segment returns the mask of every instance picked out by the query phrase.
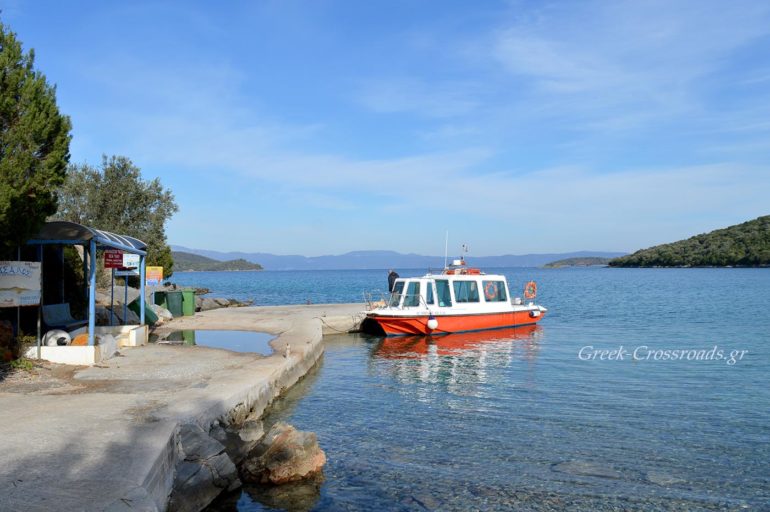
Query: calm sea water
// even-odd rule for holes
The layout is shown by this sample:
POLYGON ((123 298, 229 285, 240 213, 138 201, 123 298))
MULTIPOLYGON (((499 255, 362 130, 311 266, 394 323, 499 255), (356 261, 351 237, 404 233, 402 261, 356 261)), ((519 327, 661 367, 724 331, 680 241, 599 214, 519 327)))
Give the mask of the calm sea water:
MULTIPOLYGON (((517 290, 529 278, 538 280, 538 302, 551 309, 538 328, 441 338, 386 339, 355 335, 326 337, 326 353, 319 367, 277 404, 267 421, 287 420, 298 428, 316 432, 328 458, 323 484, 298 486, 271 491, 250 487, 217 503, 217 510, 770 510, 770 271, 763 269, 588 269, 502 269, 517 290), (626 350, 622 360, 589 359, 593 351, 626 350)), ((219 295, 253 299, 259 304, 360 301, 362 289, 385 288, 385 271, 175 274, 176 282, 209 287, 219 295)))

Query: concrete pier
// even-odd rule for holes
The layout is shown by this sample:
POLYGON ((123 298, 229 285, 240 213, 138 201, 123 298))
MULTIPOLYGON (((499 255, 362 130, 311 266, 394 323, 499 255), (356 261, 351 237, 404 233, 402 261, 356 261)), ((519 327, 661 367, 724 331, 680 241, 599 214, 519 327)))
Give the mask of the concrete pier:
POLYGON ((236 308, 214 310, 174 320, 163 329, 251 330, 277 334, 271 343, 275 351, 270 357, 201 347, 152 345, 124 350, 121 355, 91 367, 69 367, 49 364, 27 376, 20 372, 0 383, 0 454, 0 508, 4 511, 93 510, 129 510, 166 511, 179 455, 179 434, 181 425, 197 425, 204 429, 246 411, 260 416, 275 398, 305 375, 323 353, 322 334, 354 330, 362 319, 363 304, 327 305, 236 308))

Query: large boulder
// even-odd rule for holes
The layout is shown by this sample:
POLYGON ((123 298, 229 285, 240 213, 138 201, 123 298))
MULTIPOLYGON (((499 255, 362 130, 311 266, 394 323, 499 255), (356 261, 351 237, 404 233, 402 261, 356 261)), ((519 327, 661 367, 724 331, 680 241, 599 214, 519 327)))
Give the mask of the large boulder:
POLYGON ((180 444, 184 458, 177 464, 175 478, 168 508, 169 512, 198 512, 210 504, 212 500, 224 491, 231 491, 241 486, 236 467, 226 453, 223 445, 211 437, 197 425, 183 425, 180 430, 180 444))
POLYGON ((326 460, 325 454, 318 444, 316 433, 298 431, 292 426, 283 422, 278 422, 272 427, 257 446, 252 454, 245 462, 242 468, 242 476, 245 481, 264 484, 268 483, 277 485, 290 482, 294 482, 318 476, 321 472, 326 460))
POLYGON ((126 308, 126 315, 124 319, 123 315, 124 311, 122 305, 115 305, 114 312, 118 322, 123 325, 140 325, 140 319, 138 315, 130 309, 126 308))
POLYGON ((211 298, 202 297, 200 300, 200 304, 196 306, 202 311, 206 311, 220 308, 222 307, 215 299, 211 298))
POLYGON ((223 425, 217 422, 210 428, 209 435, 224 446, 227 454, 236 465, 241 464, 255 447, 264 435, 262 423, 259 419, 254 419, 250 418, 239 425, 223 425))
POLYGON ((152 311, 158 316, 159 322, 157 323, 164 323, 173 320, 173 316, 169 310, 159 305, 155 304, 150 304, 149 306, 152 311))
MULTIPOLYGON (((98 326, 110 326, 110 311, 108 307, 96 305, 95 310, 95 324, 98 326)), ((115 317, 112 318, 115 320, 115 317)))
POLYGON ((221 307, 229 307, 232 305, 232 301, 228 299, 224 298, 213 298, 214 302, 215 302, 221 307))

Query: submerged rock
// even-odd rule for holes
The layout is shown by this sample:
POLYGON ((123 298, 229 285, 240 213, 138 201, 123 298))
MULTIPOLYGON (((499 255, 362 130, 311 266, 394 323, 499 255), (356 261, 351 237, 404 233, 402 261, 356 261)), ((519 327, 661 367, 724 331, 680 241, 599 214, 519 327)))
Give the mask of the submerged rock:
POLYGON ((673 476, 669 474, 658 471, 649 471, 645 474, 645 478, 648 482, 665 487, 682 483, 686 482, 679 478, 673 476))
POLYGON ((245 462, 242 468, 242 476, 245 481, 264 484, 268 483, 279 484, 298 481, 319 475, 326 461, 325 454, 318 444, 316 433, 298 431, 292 426, 283 422, 279 422, 272 427, 255 449, 253 453, 245 462))
POLYGON ((278 486, 246 484, 243 488, 243 492, 247 493, 253 500, 272 509, 287 510, 294 512, 306 512, 312 510, 320 499, 323 478, 321 474, 299 481, 278 486))
POLYGON ((611 467, 588 461, 572 460, 556 464, 551 468, 555 471, 574 475, 599 477, 606 478, 619 479, 623 476, 617 471, 611 467))

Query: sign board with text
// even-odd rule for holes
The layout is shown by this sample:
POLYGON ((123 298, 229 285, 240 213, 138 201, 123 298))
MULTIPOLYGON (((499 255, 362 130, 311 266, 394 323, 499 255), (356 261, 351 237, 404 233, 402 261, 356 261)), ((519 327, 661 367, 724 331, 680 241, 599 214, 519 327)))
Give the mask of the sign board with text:
POLYGON ((129 269, 124 269, 116 270, 115 273, 115 277, 139 277, 140 275, 139 269, 131 268, 127 268, 129 269))
POLYGON ((159 286, 163 279, 163 267, 157 266, 147 266, 146 269, 145 280, 146 278, 146 286, 159 286))
POLYGON ((107 269, 115 268, 119 268, 123 267, 123 255, 122 251, 118 250, 111 249, 109 250, 105 250, 103 254, 104 256, 104 268, 107 269))
POLYGON ((5 307, 31 306, 40 304, 41 290, 41 262, 11 261, 0 261, 0 308, 5 307))
POLYGON ((123 253, 122 260, 122 267, 129 269, 135 269, 139 267, 140 263, 140 256, 137 254, 123 253))

